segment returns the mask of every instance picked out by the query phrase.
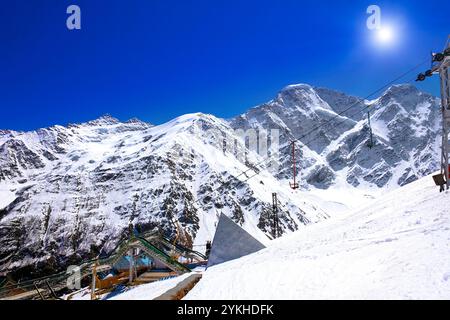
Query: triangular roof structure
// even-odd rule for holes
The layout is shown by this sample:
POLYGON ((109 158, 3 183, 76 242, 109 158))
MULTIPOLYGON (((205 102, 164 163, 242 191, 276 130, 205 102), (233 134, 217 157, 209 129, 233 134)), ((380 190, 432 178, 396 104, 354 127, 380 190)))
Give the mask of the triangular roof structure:
POLYGON ((266 247, 228 217, 222 213, 220 217, 213 241, 208 261, 208 267, 239 258, 246 255, 254 253, 266 247))

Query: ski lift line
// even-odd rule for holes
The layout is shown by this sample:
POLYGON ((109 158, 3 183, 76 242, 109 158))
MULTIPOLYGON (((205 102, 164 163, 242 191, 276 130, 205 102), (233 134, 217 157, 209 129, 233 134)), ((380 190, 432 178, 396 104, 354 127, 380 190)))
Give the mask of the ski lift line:
MULTIPOLYGON (((323 123, 315 127, 300 137, 292 141, 297 141, 302 142, 299 140, 306 137, 315 131, 326 125, 335 119, 341 116, 348 111, 353 108, 360 103, 363 102, 379 92, 394 84, 398 81, 414 71, 429 61, 428 56, 427 59, 393 79, 386 84, 379 88, 363 98, 359 98, 358 101, 352 104, 347 108, 323 123)), ((364 107, 357 112, 351 115, 352 116, 356 115, 365 110, 372 107, 373 103, 364 107)), ((270 156, 255 164, 254 167, 257 167, 264 163, 269 159, 274 156, 270 156)), ((255 168, 248 168, 236 177, 237 178, 245 174, 249 171, 255 168)), ((309 143, 316 140, 318 136, 304 145, 308 146, 309 143)), ((413 80, 406 82, 409 83, 413 81, 413 80)), ((249 180, 247 178, 244 182, 249 180)), ((230 182, 226 182, 226 184, 230 182)), ((347 121, 347 119, 344 120, 347 121)))
MULTIPOLYGON (((311 143, 322 137, 323 136, 319 134, 312 139, 302 145, 309 147, 311 143)), ((272 156, 266 158, 259 162, 254 165, 256 167, 260 166, 275 156, 276 155, 272 155, 272 156)), ((259 174, 260 173, 255 173, 255 174, 242 181, 242 182, 246 182, 248 181, 259 174)), ((345 120, 339 122, 335 124, 337 126, 347 121, 349 119, 345 119, 345 120)), ((245 173, 253 169, 251 168, 250 168, 243 172, 245 172, 245 173)), ((352 116, 360 113, 361 111, 360 109, 357 113, 353 114, 352 115, 352 116)), ((367 106, 366 108, 367 108, 371 106, 367 106)), ((239 174, 242 175, 242 174, 243 173, 239 174)))
MULTIPOLYGON (((405 72, 396 77, 392 80, 372 92, 363 98, 359 98, 356 102, 352 104, 347 108, 323 123, 315 127, 300 137, 292 141, 298 141, 301 143, 300 139, 302 139, 306 137, 315 131, 328 124, 348 111, 356 106, 360 103, 363 102, 381 91, 394 84, 398 81, 414 71, 429 61, 429 56, 426 59, 405 72)), ((236 176, 234 177, 239 179, 239 177, 256 168, 265 163, 269 160, 273 158, 276 154, 270 156, 263 159, 252 166, 248 168, 236 176)), ((369 108, 372 107, 372 104, 366 106, 361 109, 356 113, 351 115, 352 116, 356 115, 369 108)), ((318 139, 322 135, 318 135, 303 145, 307 146, 311 143, 318 139)), ((232 182, 230 180, 223 183, 215 190, 217 191, 221 188, 228 185, 232 182)), ((260 174, 258 172, 244 180, 239 180, 242 182, 246 182, 260 174)), ((198 199, 192 203, 199 203, 201 199, 198 199)), ((344 122, 344 121, 340 121, 338 125, 344 122)), ((346 117, 345 121, 348 120, 346 117)), ((408 83, 412 81, 406 82, 408 83)))
POLYGON ((299 188, 299 184, 296 181, 296 176, 297 174, 296 169, 296 165, 295 148, 295 141, 293 141, 291 142, 292 148, 292 155, 293 173, 293 183, 289 183, 291 188, 291 189, 295 190, 299 188))
MULTIPOLYGON (((425 61, 420 63, 394 79, 383 86, 374 91, 365 97, 360 99, 356 102, 351 105, 347 108, 323 123, 315 127, 300 137, 292 141, 299 141, 309 135, 313 132, 317 130, 326 125, 335 119, 341 116, 346 112, 353 108, 358 104, 366 100, 387 87, 394 84, 396 82, 417 69, 427 62, 429 62, 428 57, 425 61)), ((248 171, 253 170, 257 167, 266 162, 275 156, 275 154, 264 159, 251 167, 234 177, 237 178, 247 173, 248 171)), ((255 172, 255 174, 240 182, 246 182, 258 175, 261 172, 255 172)), ((40 279, 48 279, 55 278, 62 275, 61 273, 48 277, 43 277, 40 279)), ((307 146, 321 136, 319 135, 303 145, 307 146)), ((355 115, 359 113, 363 110, 370 108, 373 105, 367 105, 362 110, 358 110, 358 113, 355 113, 355 115)), ((221 185, 221 187, 226 185, 230 183, 230 180, 221 185)), ((28 284, 25 280, 24 286, 28 284)), ((6 286, 1 289, 4 289, 10 286, 6 286)), ((201 200, 199 199, 194 202, 195 203, 201 200)), ((347 121, 347 119, 344 120, 347 121)))
MULTIPOLYGON (((357 112, 350 115, 350 117, 354 116, 361 113, 362 112, 368 110, 372 107, 373 107, 373 104, 370 104, 361 109, 357 112)), ((305 146, 310 147, 310 144, 318 139, 322 137, 323 136, 319 134, 314 137, 314 138, 303 144, 305 146)), ((257 167, 263 164, 272 158, 274 155, 271 156, 266 158, 254 165, 254 167, 257 167)), ((255 174, 244 180, 241 182, 246 182, 248 181, 259 174, 260 173, 255 173, 255 174)), ((338 126, 347 121, 349 120, 347 118, 343 120, 336 123, 335 126, 338 126)), ((414 81, 414 79, 413 79, 405 83, 410 83, 414 81)), ((252 169, 253 168, 250 168, 245 171, 246 172, 252 169)), ((298 139, 297 139, 293 141, 298 141, 298 139)))
MULTIPOLYGON (((358 101, 354 103, 347 108, 323 123, 315 127, 300 137, 292 141, 297 142, 301 142, 300 139, 306 137, 315 131, 330 123, 332 121, 341 116, 346 112, 353 108, 361 102, 363 102, 375 94, 379 92, 393 84, 418 68, 428 61, 428 59, 423 62, 417 65, 388 83, 374 91, 365 97, 358 99, 358 101)), ((257 167, 263 164, 273 157, 273 155, 265 158, 263 160, 254 164, 252 168, 248 168, 234 178, 237 178, 243 175, 257 167)), ((365 110, 372 107, 373 103, 364 107, 357 112, 351 115, 352 116, 356 115, 365 110)), ((318 134, 315 138, 304 144, 306 146, 320 137, 318 134)), ((245 182, 249 180, 260 173, 256 173, 256 174, 242 181, 245 182)), ((347 118, 343 121, 337 123, 340 124, 347 121, 347 118)), ((230 181, 226 181, 222 186, 230 183, 230 181)), ((412 81, 406 82, 408 83, 412 81)))
POLYGON ((370 110, 368 110, 367 114, 368 118, 366 119, 368 119, 369 135, 370 135, 369 148, 372 149, 374 145, 373 140, 373 134, 371 125, 370 114, 370 110))
MULTIPOLYGON (((362 112, 369 111, 373 106, 373 104, 371 104, 366 106, 357 112, 354 113, 349 116, 351 117, 356 116, 362 112)), ((303 145, 310 147, 309 146, 310 144, 323 136, 319 134, 320 135, 317 135, 303 145)), ((348 120, 346 119, 343 120, 336 123, 335 122, 335 126, 338 126, 342 124, 348 120)), ((411 80, 405 83, 409 83, 414 82, 414 79, 411 80)))
MULTIPOLYGON (((275 155, 266 158, 259 162, 253 166, 258 167, 263 164, 272 159, 275 155)), ((320 134, 302 145, 309 147, 311 143, 322 137, 320 134)), ((246 182, 252 179, 258 175, 259 175, 259 172, 255 172, 255 174, 251 176, 244 180, 241 180, 241 182, 246 182)), ((339 122, 334 125, 338 126, 347 121, 349 119, 345 119, 345 120, 339 122)), ((245 171, 239 175, 239 176, 253 169, 251 168, 250 168, 245 171)), ((354 114, 350 115, 353 116, 357 114, 358 114, 363 110, 358 110, 358 112, 354 114)), ((364 108, 368 108, 372 106, 370 105, 366 107, 364 108)), ((218 188, 220 188, 226 185, 224 184, 218 188)))
POLYGON ((405 72, 395 78, 386 84, 374 91, 369 94, 363 98, 359 98, 356 102, 352 104, 347 108, 340 112, 323 123, 313 128, 309 131, 297 139, 295 140, 299 140, 304 138, 310 134, 315 131, 334 120, 335 119, 343 115, 348 111, 360 103, 363 102, 381 91, 394 84, 398 81, 414 71, 429 61, 429 57, 427 57, 427 59, 405 72))

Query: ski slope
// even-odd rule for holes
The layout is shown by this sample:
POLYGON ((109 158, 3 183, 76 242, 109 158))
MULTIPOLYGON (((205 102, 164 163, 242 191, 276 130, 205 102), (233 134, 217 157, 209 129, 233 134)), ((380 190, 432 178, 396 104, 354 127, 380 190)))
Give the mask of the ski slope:
POLYGON ((450 299, 450 196, 448 192, 439 194, 430 176, 420 180, 398 189, 374 201, 366 208, 311 226, 272 242, 268 248, 254 254, 210 268, 204 274, 202 279, 184 299, 450 299))

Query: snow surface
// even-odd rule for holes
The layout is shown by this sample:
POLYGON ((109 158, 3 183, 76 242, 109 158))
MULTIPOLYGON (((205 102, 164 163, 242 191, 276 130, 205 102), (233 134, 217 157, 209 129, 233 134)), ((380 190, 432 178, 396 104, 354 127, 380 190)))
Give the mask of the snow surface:
POLYGON ((375 198, 438 169, 440 164, 440 125, 439 100, 408 85, 393 86, 373 102, 371 116, 375 145, 371 150, 366 146, 369 139, 366 114, 341 114, 343 110, 360 99, 327 89, 318 90, 306 84, 286 86, 273 100, 228 121, 200 113, 186 114, 156 127, 135 119, 123 123, 109 115, 86 123, 52 127, 29 132, 0 131, 0 210, 5 209, 0 220, 0 275, 20 268, 42 266, 51 262, 51 268, 64 268, 75 254, 81 260, 89 257, 92 245, 106 252, 112 250, 128 230, 130 223, 144 230, 157 226, 170 238, 174 237, 177 229, 172 220, 180 221, 182 237, 189 245, 192 239, 197 250, 204 250, 206 241, 212 240, 219 216, 223 212, 264 244, 271 232, 272 193, 276 192, 279 202, 280 226, 285 234, 304 228, 304 224, 319 222, 369 204, 375 198), (245 150, 245 140, 238 132, 251 129, 280 130, 280 148, 272 147, 271 162, 278 165, 269 165, 265 151, 258 155, 250 149, 246 157, 237 157, 230 146, 236 145, 235 151, 245 150), (301 184, 299 190, 290 190, 288 182, 293 181, 290 141, 298 139, 297 181, 301 184), (215 134, 226 136, 227 151, 215 134), (304 135, 321 126, 320 132, 304 135))
MULTIPOLYGON (((133 287, 121 293, 115 294, 104 294, 98 297, 101 300, 152 300, 168 291, 173 288, 179 283, 191 275, 191 273, 187 273, 180 276, 175 277, 146 284, 133 287)), ((74 293, 62 296, 61 298, 65 300, 90 300, 90 288, 86 287, 74 293)))
POLYGON ((0 184, 0 196, 1 194, 0 201, 0 210, 4 209, 6 207, 12 202, 16 199, 16 197, 14 193, 9 190, 3 185, 0 184))
POLYGON ((254 254, 210 268, 205 272, 202 279, 184 299, 450 299, 450 260, 448 256, 450 248, 450 196, 449 192, 439 194, 430 177, 426 177, 374 200, 368 207, 313 225, 274 241, 268 248, 254 254))
POLYGON ((191 273, 187 273, 180 276, 173 278, 159 281, 138 286, 131 289, 113 297, 108 300, 151 300, 163 294, 169 290, 173 288, 179 283, 191 275, 191 273))

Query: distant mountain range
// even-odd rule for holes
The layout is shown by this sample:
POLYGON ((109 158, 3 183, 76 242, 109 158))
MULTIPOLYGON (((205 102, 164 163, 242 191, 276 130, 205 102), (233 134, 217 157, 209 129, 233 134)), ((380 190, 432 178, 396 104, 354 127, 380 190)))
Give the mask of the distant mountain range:
POLYGON ((49 273, 111 249, 128 234, 130 222, 139 232, 158 228, 168 237, 173 237, 179 224, 184 245, 202 244, 212 239, 219 215, 223 212, 263 242, 270 233, 270 215, 272 208, 272 193, 276 191, 280 204, 280 228, 282 233, 293 232, 306 224, 321 221, 333 214, 323 204, 329 200, 306 196, 309 190, 340 188, 396 188, 418 179, 438 169, 440 156, 439 100, 408 85, 397 85, 390 88, 376 100, 366 101, 336 91, 300 84, 286 87, 273 100, 232 119, 225 120, 201 113, 182 116, 162 125, 154 126, 136 119, 122 122, 108 115, 87 123, 53 127, 27 132, 0 130, 0 275, 13 271, 16 276, 49 273), (278 157, 271 159, 278 165, 270 167, 264 156, 248 150, 243 161, 210 136, 212 130, 230 138, 236 149, 244 150, 246 141, 236 133, 236 129, 279 130, 280 148, 278 157), (292 178, 290 141, 298 139, 296 153, 301 191, 292 191, 286 181, 292 178), (365 108, 370 106, 374 146, 369 148, 369 130, 365 108))

